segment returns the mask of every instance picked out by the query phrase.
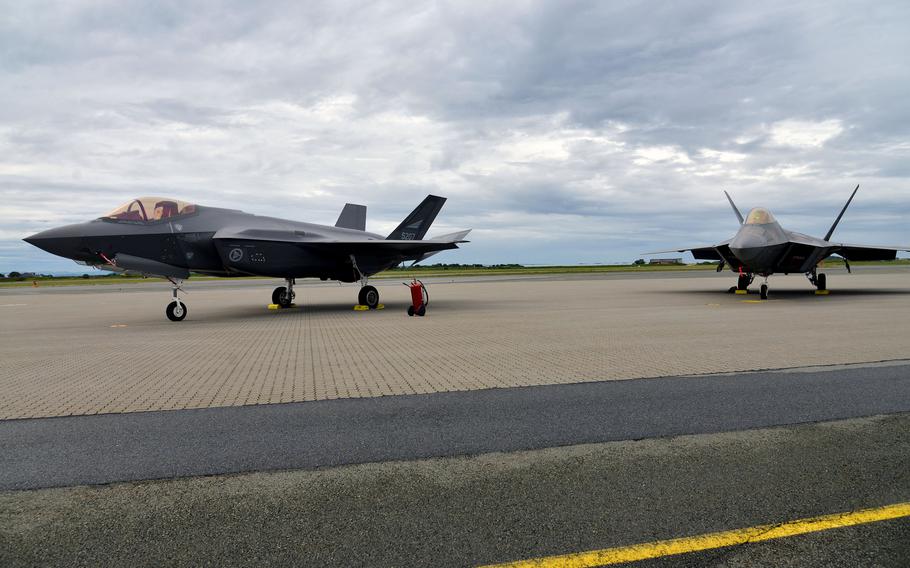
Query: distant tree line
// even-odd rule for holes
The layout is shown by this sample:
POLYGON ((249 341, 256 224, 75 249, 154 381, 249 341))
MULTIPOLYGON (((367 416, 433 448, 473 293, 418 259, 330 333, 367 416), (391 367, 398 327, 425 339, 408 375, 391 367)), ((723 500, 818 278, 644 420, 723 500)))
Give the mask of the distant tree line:
POLYGON ((472 269, 493 268, 523 268, 524 266, 520 264, 495 264, 491 265, 479 264, 438 263, 430 265, 419 265, 412 267, 402 264, 393 269, 394 270, 432 269, 440 270, 474 268, 472 269))

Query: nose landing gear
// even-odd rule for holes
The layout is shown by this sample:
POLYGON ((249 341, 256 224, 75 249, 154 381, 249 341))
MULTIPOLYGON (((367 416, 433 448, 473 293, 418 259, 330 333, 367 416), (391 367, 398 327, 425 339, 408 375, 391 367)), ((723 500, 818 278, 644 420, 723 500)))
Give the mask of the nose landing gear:
POLYGON ((172 285, 172 297, 173 301, 166 307, 166 315, 169 320, 175 322, 183 321, 185 318, 188 312, 186 305, 180 301, 177 295, 178 291, 183 291, 180 285, 181 281, 170 278, 168 278, 172 285))

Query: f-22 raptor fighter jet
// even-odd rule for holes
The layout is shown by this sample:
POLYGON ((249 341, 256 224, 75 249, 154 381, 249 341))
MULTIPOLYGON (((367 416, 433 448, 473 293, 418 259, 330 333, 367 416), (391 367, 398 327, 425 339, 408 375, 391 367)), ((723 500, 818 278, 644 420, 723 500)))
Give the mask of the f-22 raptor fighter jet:
POLYGON ((817 272, 819 263, 830 256, 837 255, 844 259, 846 267, 850 273, 849 261, 867 261, 894 260, 899 251, 910 251, 910 247, 866 246, 837 243, 830 240, 839 222, 859 189, 857 185, 844 207, 823 239, 783 229, 769 210, 764 208, 753 208, 744 219, 730 196, 724 192, 740 223, 740 228, 734 237, 714 246, 676 249, 662 252, 691 252, 696 259, 720 261, 717 271, 722 271, 725 265, 739 274, 737 286, 730 288, 729 292, 746 291, 756 275, 762 276, 765 280, 760 289, 760 299, 768 299, 768 277, 775 273, 805 273, 810 282, 820 291, 827 291, 825 274, 817 272))
POLYGON ((253 275, 285 278, 287 285, 274 289, 272 303, 287 308, 295 299, 295 279, 309 277, 346 282, 361 281, 358 303, 375 309, 379 303, 379 292, 368 284, 368 277, 405 261, 419 262, 443 250, 459 248, 470 229, 424 240, 425 235, 444 204, 445 198, 430 195, 387 237, 365 231, 366 206, 346 204, 334 227, 253 215, 240 211, 197 205, 167 198, 147 197, 136 199, 93 221, 55 228, 30 236, 25 241, 51 253, 103 269, 135 272, 169 279, 173 285, 172 302, 167 306, 166 315, 171 321, 182 321, 187 315, 187 305, 176 296, 182 280, 189 278, 190 272, 223 277, 253 275))

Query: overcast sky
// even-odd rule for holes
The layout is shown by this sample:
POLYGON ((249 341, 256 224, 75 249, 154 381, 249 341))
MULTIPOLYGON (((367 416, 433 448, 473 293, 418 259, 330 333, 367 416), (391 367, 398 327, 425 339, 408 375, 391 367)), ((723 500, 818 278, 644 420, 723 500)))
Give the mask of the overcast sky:
POLYGON ((470 245, 434 258, 441 262, 595 263, 629 262, 649 250, 709 244, 731 237, 738 225, 721 192, 728 189, 741 207, 768 206, 786 228, 823 236, 855 184, 863 185, 834 237, 847 242, 910 245, 910 4, 906 0, 869 2, 566 2, 359 2, 1 1, 0 26, 0 270, 71 271, 79 267, 19 241, 27 235, 57 225, 88 220, 140 195, 160 195, 255 213, 332 224, 345 201, 368 205, 368 231, 389 232, 428 192, 450 198, 430 234, 473 228, 470 245))

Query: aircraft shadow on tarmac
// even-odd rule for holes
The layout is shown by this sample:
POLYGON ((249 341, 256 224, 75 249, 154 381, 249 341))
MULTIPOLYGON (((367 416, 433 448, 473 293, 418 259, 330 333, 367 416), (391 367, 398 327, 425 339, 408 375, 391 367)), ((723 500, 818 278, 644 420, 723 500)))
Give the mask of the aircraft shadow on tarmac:
MULTIPOLYGON (((316 302, 314 303, 301 303, 297 307, 277 310, 269 310, 265 305, 257 306, 232 306, 205 313, 200 312, 188 321, 193 321, 209 323, 232 322, 270 318, 300 317, 306 315, 327 315, 336 314, 340 315, 349 313, 353 316, 369 317, 374 314, 368 311, 356 312, 353 308, 353 304, 348 302, 316 302)), ((430 301, 427 311, 428 316, 439 312, 450 313, 462 311, 466 304, 462 301, 448 301, 442 299, 430 301)), ((410 302, 403 300, 384 303, 384 307, 380 312, 399 314, 404 317, 408 317, 406 312, 410 302)), ((471 301, 471 308, 483 308, 486 303, 492 306, 497 306, 501 303, 491 300, 476 299, 471 301)))
MULTIPOLYGON (((816 295, 814 290, 794 288, 789 289, 775 288, 770 294, 769 301, 776 299, 819 301, 823 301, 839 297, 853 297, 876 296, 880 297, 893 296, 905 296, 910 295, 910 290, 902 289, 831 289, 827 295, 816 295)), ((750 290, 748 295, 737 295, 728 293, 724 290, 708 289, 699 290, 683 290, 678 293, 709 296, 721 298, 727 298, 759 300, 759 291, 750 290)), ((654 293, 666 294, 661 291, 654 293)))

